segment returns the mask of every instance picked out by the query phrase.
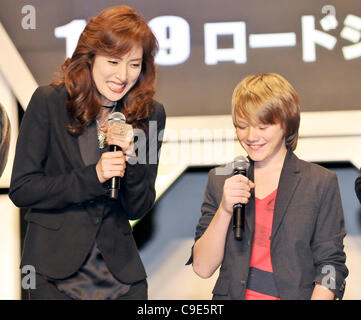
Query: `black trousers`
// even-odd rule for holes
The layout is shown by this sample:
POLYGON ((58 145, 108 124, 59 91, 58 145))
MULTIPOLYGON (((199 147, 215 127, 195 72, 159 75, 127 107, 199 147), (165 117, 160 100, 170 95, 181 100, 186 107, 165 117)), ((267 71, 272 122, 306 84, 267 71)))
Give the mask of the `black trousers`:
MULTIPOLYGON (((37 274, 36 277, 36 289, 28 289, 28 300, 73 300, 65 294, 58 290, 54 283, 37 274)), ((147 288, 148 289, 147 281, 143 280, 132 285, 129 291, 124 295, 120 297, 116 300, 148 300, 147 288)))

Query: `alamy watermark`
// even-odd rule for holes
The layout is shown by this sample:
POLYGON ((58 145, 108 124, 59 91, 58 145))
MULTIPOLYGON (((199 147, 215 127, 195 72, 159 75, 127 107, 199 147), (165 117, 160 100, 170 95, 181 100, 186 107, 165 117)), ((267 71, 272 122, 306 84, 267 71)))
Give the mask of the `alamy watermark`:
POLYGON ((326 265, 322 267, 321 272, 321 273, 325 275, 322 279, 321 284, 322 286, 332 290, 335 290, 336 288, 336 271, 334 266, 332 265, 326 265))
POLYGON ((32 29, 36 29, 36 10, 34 6, 30 5, 24 5, 22 8, 21 13, 24 15, 21 21, 21 25, 23 29, 27 30, 32 29))
MULTIPOLYGON (((146 132, 140 129, 133 129, 135 156, 130 157, 128 161, 130 165, 139 164, 158 164, 160 154, 158 149, 159 143, 164 142, 161 151, 162 156, 162 165, 175 165, 182 163, 201 165, 207 165, 210 163, 224 164, 227 160, 232 159, 237 155, 235 148, 236 144, 235 128, 224 129, 214 128, 205 128, 201 129, 195 128, 186 128, 179 130, 174 130, 167 127, 165 141, 164 138, 164 130, 158 131, 157 121, 149 121, 148 136, 146 132), (165 144, 175 146, 171 148, 167 148, 165 144)), ((233 166, 226 166, 221 169, 215 174, 225 175, 230 174, 233 170, 233 166)))
POLYGON ((21 284, 23 289, 25 290, 32 289, 36 289, 36 271, 34 266, 30 265, 26 265, 22 267, 21 272, 21 273, 25 275, 22 278, 21 284))

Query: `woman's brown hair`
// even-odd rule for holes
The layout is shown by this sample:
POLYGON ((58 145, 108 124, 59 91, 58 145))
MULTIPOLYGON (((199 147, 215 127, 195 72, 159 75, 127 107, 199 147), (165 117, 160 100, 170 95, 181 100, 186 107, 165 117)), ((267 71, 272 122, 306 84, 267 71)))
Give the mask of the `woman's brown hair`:
POLYGON ((101 106, 101 97, 92 78, 92 69, 96 54, 118 58, 129 52, 136 44, 143 48, 142 70, 136 84, 122 99, 123 107, 122 111, 126 117, 127 121, 137 128, 144 128, 144 121, 149 117, 150 109, 155 91, 156 69, 154 62, 154 57, 158 49, 158 42, 146 22, 136 11, 127 6, 122 5, 105 9, 97 16, 90 19, 80 37, 76 48, 71 58, 66 59, 57 75, 60 76, 60 81, 53 81, 53 85, 65 84, 68 94, 67 109, 71 122, 67 130, 72 133, 79 133, 95 120, 101 106))
POLYGON ((285 132, 285 138, 286 146, 295 151, 298 139, 298 132, 300 121, 300 104, 298 94, 289 82, 279 74, 273 73, 266 74, 252 75, 245 78, 237 85, 233 93, 232 100, 232 117, 235 127, 239 126, 239 118, 245 118, 248 122, 253 123, 261 122, 267 124, 273 124, 280 123, 285 132))

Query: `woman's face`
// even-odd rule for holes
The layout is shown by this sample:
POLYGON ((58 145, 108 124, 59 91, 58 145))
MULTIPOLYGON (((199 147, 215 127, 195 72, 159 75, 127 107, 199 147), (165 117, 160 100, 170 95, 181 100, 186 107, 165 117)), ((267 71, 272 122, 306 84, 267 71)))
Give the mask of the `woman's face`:
POLYGON ((255 167, 262 167, 269 164, 275 165, 282 165, 283 163, 284 157, 287 151, 285 140, 285 135, 284 131, 279 123, 275 124, 264 124, 259 122, 251 125, 246 119, 239 119, 238 124, 240 125, 236 129, 236 134, 241 145, 245 150, 249 156, 255 163, 255 167))
POLYGON ((120 58, 116 58, 100 55, 96 55, 95 57, 92 71, 93 79, 98 90, 102 97, 104 105, 112 105, 117 101, 123 98, 136 83, 141 72, 143 51, 142 47, 138 46, 134 46, 129 52, 120 58))

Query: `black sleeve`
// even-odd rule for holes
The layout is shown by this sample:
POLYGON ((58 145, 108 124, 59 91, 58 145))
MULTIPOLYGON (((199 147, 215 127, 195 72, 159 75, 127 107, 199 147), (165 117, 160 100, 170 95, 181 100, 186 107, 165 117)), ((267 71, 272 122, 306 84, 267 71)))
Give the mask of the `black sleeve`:
POLYGON ((154 113, 150 118, 148 128, 146 134, 143 130, 138 130, 137 139, 135 143, 135 147, 137 151, 137 157, 130 159, 127 165, 124 177, 121 181, 120 199, 122 208, 128 219, 133 220, 139 219, 147 213, 153 207, 156 195, 155 184, 158 168, 159 158, 166 118, 164 107, 156 102, 154 113))
POLYGON ((49 90, 55 91, 50 86, 38 88, 34 93, 29 104, 22 121, 17 142, 16 151, 9 193, 10 199, 19 207, 26 207, 38 209, 61 209, 74 204, 78 204, 93 199, 106 193, 106 191, 98 179, 94 165, 83 167, 75 168, 66 172, 52 175, 46 174, 44 169, 48 158, 48 153, 51 147, 50 142, 50 136, 51 132, 50 119, 51 115, 48 109, 49 90))

